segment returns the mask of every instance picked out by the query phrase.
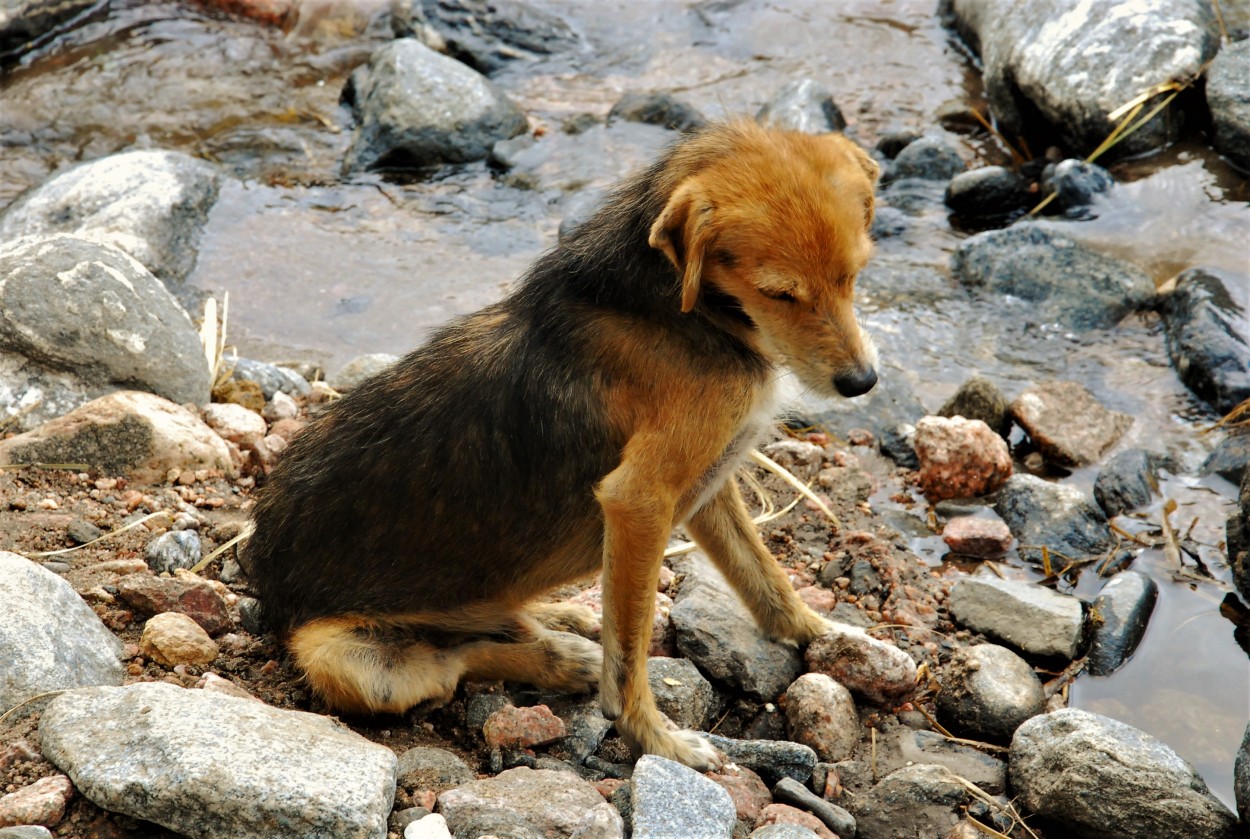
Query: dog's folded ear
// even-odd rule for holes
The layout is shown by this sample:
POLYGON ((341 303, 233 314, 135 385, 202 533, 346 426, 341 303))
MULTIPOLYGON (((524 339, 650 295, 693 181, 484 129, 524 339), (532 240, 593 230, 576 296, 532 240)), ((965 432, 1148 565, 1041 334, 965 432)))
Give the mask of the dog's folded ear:
POLYGON ((698 297, 701 281, 704 257, 711 239, 714 209, 697 178, 690 178, 680 184, 671 196, 666 206, 650 228, 649 245, 661 251, 670 259, 681 276, 682 287, 681 310, 686 313, 693 309, 698 297))

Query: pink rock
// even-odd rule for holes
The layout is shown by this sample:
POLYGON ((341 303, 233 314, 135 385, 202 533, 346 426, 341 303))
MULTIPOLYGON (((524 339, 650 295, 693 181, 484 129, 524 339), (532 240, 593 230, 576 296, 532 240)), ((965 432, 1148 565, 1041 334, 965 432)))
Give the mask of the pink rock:
POLYGON ((66 775, 54 775, 39 780, 0 798, 0 827, 16 825, 33 825, 54 826, 63 819, 67 805, 74 795, 74 786, 66 775))
POLYGON ((888 705, 908 695, 914 690, 917 670, 916 663, 908 654, 891 644, 873 638, 859 628, 832 622, 830 630, 811 642, 804 654, 809 671, 828 676, 854 693, 876 704, 888 705))
POLYGON ((261 415, 241 405, 233 403, 211 403, 204 410, 204 421, 224 439, 235 443, 245 448, 253 445, 267 433, 267 425, 261 415))
POLYGON ((783 700, 791 740, 812 747, 821 761, 833 763, 849 758, 858 743, 861 730, 858 714, 850 693, 846 688, 825 674, 809 673, 799 677, 787 690, 783 700))
POLYGON ((179 664, 206 665, 214 660, 220 649, 199 624, 186 615, 176 612, 166 612, 153 617, 146 622, 139 643, 142 654, 166 666, 175 666, 179 664))
POLYGON ((981 558, 1003 556, 1011 546, 1013 537, 1007 525, 1002 520, 970 516, 962 516, 950 520, 946 525, 943 532, 943 539, 953 552, 965 556, 981 558))
POLYGON ((812 814, 788 805, 777 803, 766 805, 755 823, 756 829, 773 824, 790 824, 805 827, 812 831, 822 839, 840 839, 822 821, 812 814))
POLYGON ((518 708, 509 704, 491 715, 483 726, 483 733, 487 745, 492 748, 526 748, 549 744, 567 734, 564 721, 553 714, 547 705, 518 708))
POLYGON ((706 776, 721 786, 728 792, 734 804, 738 819, 750 824, 754 824, 765 807, 772 803, 772 796, 762 779, 753 771, 744 767, 730 766, 721 773, 710 773, 706 776))
POLYGON ((981 420, 968 420, 962 417, 945 418, 929 416, 916 422, 915 449, 920 462, 919 481, 924 493, 931 501, 983 495, 998 490, 1012 474, 1012 462, 1006 442, 981 420))
POLYGON ((1066 467, 1075 467, 1094 463, 1108 449, 1118 441, 1133 423, 1133 417, 1105 409, 1088 390, 1076 382, 1054 381, 1028 388, 1011 403, 1010 411, 1014 419, 1025 431, 1047 461, 1066 467))
POLYGON ((165 612, 176 612, 184 614, 191 618, 210 634, 216 634, 232 626, 233 622, 229 607, 224 599, 209 582, 190 575, 171 578, 165 577, 155 577, 148 574, 131 574, 117 580, 118 597, 137 610, 146 614, 155 614, 165 612))
POLYGON ((804 603, 815 611, 826 614, 832 611, 837 606, 837 597, 833 592, 823 586, 810 585, 797 589, 796 593, 804 603))

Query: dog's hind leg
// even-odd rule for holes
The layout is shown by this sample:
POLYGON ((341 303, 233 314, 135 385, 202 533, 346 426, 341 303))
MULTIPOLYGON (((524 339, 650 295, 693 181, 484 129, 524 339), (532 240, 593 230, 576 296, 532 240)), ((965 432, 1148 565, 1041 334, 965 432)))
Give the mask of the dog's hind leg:
POLYGON ((722 572, 747 605, 760 627, 770 638, 792 640, 804 645, 827 630, 827 623, 798 597, 785 574, 763 543, 744 503, 735 481, 729 478, 715 495, 690 517, 685 526, 687 531, 722 572))

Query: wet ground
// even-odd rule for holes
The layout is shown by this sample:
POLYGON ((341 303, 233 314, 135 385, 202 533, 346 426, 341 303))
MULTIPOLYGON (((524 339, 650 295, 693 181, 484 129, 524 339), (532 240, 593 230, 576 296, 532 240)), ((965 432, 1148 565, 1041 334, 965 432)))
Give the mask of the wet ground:
MULTIPOLYGON (((554 243, 558 223, 582 191, 605 185, 652 156, 672 135, 658 128, 619 124, 570 137, 559 132, 563 119, 584 112, 602 118, 625 90, 667 89, 711 116, 750 115, 789 80, 810 75, 829 87, 850 124, 848 133, 867 146, 892 127, 931 128, 946 102, 978 102, 977 73, 933 15, 934 0, 631 2, 536 0, 535 4, 564 18, 583 39, 580 51, 536 61, 517 61, 494 78, 545 133, 534 165, 519 177, 501 177, 480 163, 401 181, 370 175, 340 180, 338 163, 349 139, 348 112, 337 103, 343 80, 389 32, 342 14, 351 4, 314 2, 291 32, 212 15, 194 4, 114 0, 109 11, 21 59, 0 81, 0 206, 64 166, 133 147, 172 147, 219 162, 240 180, 227 183, 209 221, 191 284, 203 293, 230 298, 229 339, 245 355, 269 360, 306 359, 334 369, 361 352, 404 352, 445 319, 499 298, 537 254, 554 243)), ((1082 381, 1107 405, 1137 418, 1126 442, 1173 454, 1179 472, 1163 488, 1182 507, 1173 520, 1193 527, 1216 581, 1174 581, 1160 554, 1149 551, 1137 562, 1161 583, 1160 603, 1142 648, 1129 665, 1110 679, 1078 678, 1072 702, 1152 731, 1193 762, 1219 796, 1230 803, 1233 756, 1250 712, 1250 664, 1218 610, 1229 576, 1218 547, 1233 488, 1221 479, 1192 477, 1214 440, 1198 433, 1215 419, 1181 387, 1168 363, 1157 317, 1135 316, 1113 330, 1074 337, 1059 331, 1021 329, 1009 304, 970 300, 947 278, 947 258, 961 235, 938 208, 915 217, 905 234, 881 242, 876 266, 861 281, 862 311, 881 349, 885 375, 905 382, 932 411, 973 371, 987 375, 1011 395, 1035 381, 1058 377, 1082 381)), ((1186 266, 1215 263, 1246 271, 1250 223, 1247 182, 1203 147, 1199 138, 1162 155, 1112 167, 1129 185, 1078 230, 1089 242, 1142 264, 1161 284, 1186 266)), ((958 138, 969 163, 1001 162, 1006 152, 983 132, 958 138)), ((915 544, 936 564, 940 538, 915 544)), ((1076 591, 1091 595, 1099 585, 1088 573, 1076 591)), ((1094 474, 1079 473, 1068 479, 1089 488, 1094 474)))

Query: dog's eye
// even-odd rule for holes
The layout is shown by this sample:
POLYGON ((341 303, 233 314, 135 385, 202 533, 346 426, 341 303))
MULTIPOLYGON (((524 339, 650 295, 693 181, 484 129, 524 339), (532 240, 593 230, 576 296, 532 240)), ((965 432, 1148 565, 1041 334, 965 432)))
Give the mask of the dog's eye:
POLYGON ((784 302, 793 303, 797 301, 794 295, 787 291, 766 289, 759 289, 760 293, 770 299, 784 302))
POLYGON ((713 257, 718 264, 726 268, 732 268, 736 266, 738 261, 736 256, 732 252, 722 249, 717 249, 713 255, 713 257))

